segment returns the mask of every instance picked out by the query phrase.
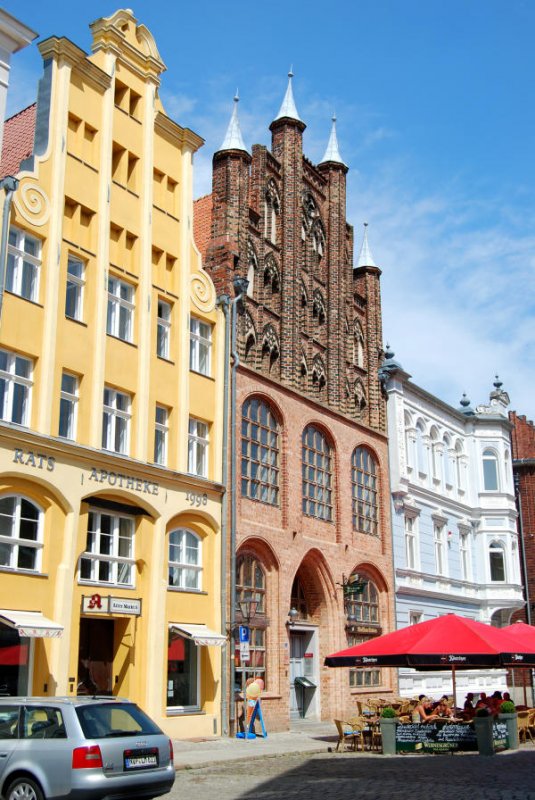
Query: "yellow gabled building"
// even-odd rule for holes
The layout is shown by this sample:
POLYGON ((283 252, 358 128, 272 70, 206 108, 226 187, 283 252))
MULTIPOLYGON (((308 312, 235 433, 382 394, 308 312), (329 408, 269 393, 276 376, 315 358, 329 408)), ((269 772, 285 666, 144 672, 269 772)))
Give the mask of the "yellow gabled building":
POLYGON ((192 162, 202 138, 167 117, 157 94, 164 66, 151 33, 126 9, 92 23, 92 52, 89 56, 66 38, 49 37, 38 45, 45 64, 36 105, 6 122, 3 162, 2 179, 4 234, 0 254, 5 266, 0 328, 0 694, 71 695, 78 693, 106 693, 133 698, 173 737, 221 733, 222 648, 226 637, 222 627, 221 540, 224 318, 192 237, 192 162))

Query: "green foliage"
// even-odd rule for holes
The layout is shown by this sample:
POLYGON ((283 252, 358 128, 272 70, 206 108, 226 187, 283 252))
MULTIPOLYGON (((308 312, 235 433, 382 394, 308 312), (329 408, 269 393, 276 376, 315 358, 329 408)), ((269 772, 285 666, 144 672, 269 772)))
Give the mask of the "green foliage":
POLYGON ((500 712, 503 713, 514 713, 516 710, 515 704, 511 701, 503 701, 500 706, 500 712))
POLYGON ((395 718, 397 716, 395 710, 391 707, 388 706, 383 709, 381 713, 381 717, 387 719, 391 718, 395 718))

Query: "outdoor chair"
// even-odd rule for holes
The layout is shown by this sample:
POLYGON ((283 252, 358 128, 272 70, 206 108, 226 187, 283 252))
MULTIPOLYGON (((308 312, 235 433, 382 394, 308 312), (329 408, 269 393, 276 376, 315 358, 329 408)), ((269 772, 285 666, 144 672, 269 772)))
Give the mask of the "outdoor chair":
POLYGON ((358 737, 362 742, 362 731, 356 730, 353 727, 350 723, 339 719, 334 719, 338 734, 338 741, 336 747, 336 752, 344 752, 346 744, 348 741, 352 742, 354 752, 356 749, 356 745, 358 737))
POLYGON ((517 714, 517 719, 519 739, 520 743, 527 743, 527 737, 529 736, 531 742, 535 744, 535 740, 533 736, 532 732, 530 728, 530 712, 526 710, 527 711, 519 711, 517 714))

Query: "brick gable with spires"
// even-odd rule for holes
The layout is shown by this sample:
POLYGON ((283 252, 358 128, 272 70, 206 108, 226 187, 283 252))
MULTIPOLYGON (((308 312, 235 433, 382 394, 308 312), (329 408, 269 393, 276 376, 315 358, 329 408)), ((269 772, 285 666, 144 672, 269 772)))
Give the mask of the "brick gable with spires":
POLYGON ((213 192, 195 203, 195 239, 218 292, 232 294, 232 277, 238 273, 250 279, 246 313, 240 320, 239 338, 240 354, 244 365, 324 405, 378 431, 385 431, 386 411, 377 375, 382 347, 381 328, 380 270, 373 265, 353 269, 353 230, 346 220, 346 167, 341 163, 327 161, 316 166, 303 155, 303 122, 283 117, 272 123, 272 151, 261 145, 253 145, 252 156, 242 149, 220 150, 213 158, 213 192))

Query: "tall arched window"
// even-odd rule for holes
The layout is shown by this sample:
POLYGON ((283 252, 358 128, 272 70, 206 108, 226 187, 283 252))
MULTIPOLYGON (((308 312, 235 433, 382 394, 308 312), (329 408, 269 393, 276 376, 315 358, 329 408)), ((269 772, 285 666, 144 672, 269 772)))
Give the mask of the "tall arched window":
MULTIPOLYGON (((249 624, 250 630, 250 658, 248 664, 241 663, 239 657, 236 661, 241 664, 237 668, 237 682, 242 686, 249 677, 262 677, 267 687, 266 664, 266 631, 267 627, 266 612, 266 579, 265 572, 260 562, 254 554, 244 554, 238 557, 236 564, 236 581, 237 617, 241 621, 241 615, 239 602, 245 600, 255 600, 257 605, 249 624)), ((236 643, 236 650, 239 655, 239 643, 236 643)))
MULTIPOLYGON (((379 593, 373 581, 367 579, 362 594, 352 594, 346 599, 345 608, 348 621, 348 646, 359 644, 370 639, 380 631, 380 620, 379 593)), ((349 682, 351 687, 364 688, 370 686, 378 686, 381 682, 381 672, 378 668, 364 669, 359 668, 349 672, 349 682)))
POLYGON ((271 407, 264 401, 257 398, 249 398, 242 406, 242 438, 241 481, 242 495, 251 499, 274 505, 279 505, 279 427, 277 419, 271 407))
POLYGON ((35 504, 21 496, 16 495, 0 497, 0 566, 12 568, 16 570, 20 569, 36 571, 40 571, 43 536, 42 529, 42 512, 35 504))
POLYGON ((497 491, 499 487, 498 476, 498 466, 496 453, 491 449, 485 449, 482 456, 483 466, 483 471, 484 487, 485 491, 497 491))
POLYGON ((175 588, 198 590, 202 590, 202 546, 200 538, 190 530, 181 528, 170 532, 169 537, 169 551, 168 586, 175 588))
POLYGON ((378 505, 377 501, 378 491, 377 464, 371 453, 366 448, 358 447, 352 453, 352 507, 353 529, 376 536, 378 532, 378 505))
POLYGON ((416 447, 417 451, 418 471, 421 478, 428 476, 428 462, 426 446, 424 442, 425 432, 425 427, 423 422, 419 420, 416 425, 416 447))
POLYGON ((332 462, 331 449, 324 434, 313 425, 309 425, 303 432, 302 437, 302 510, 305 515, 315 517, 327 521, 332 521, 332 462))

